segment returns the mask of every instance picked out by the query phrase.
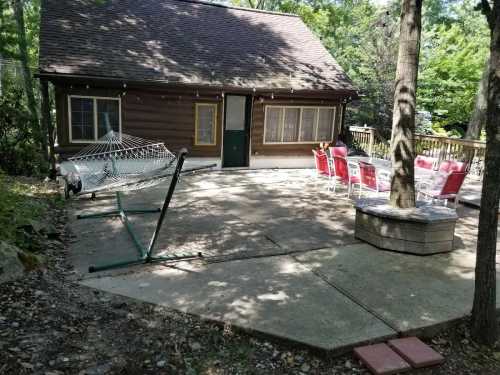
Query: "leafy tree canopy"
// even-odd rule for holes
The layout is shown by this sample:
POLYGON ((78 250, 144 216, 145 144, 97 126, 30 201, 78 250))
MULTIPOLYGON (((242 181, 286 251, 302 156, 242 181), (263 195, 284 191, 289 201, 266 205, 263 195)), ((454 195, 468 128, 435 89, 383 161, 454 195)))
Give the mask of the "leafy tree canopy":
MULTIPOLYGON (((363 97, 361 101, 351 104, 347 123, 361 125, 365 124, 376 127, 386 134, 390 133, 393 103, 393 90, 397 56, 400 8, 400 1, 392 0, 382 6, 370 0, 347 0, 341 1, 313 0, 234 0, 232 4, 298 14, 318 36, 357 86, 363 97)), ((418 89, 418 130, 443 134, 461 136, 471 115, 480 78, 487 58, 489 34, 484 17, 475 9, 473 0, 425 0, 423 4, 423 24, 418 89)))

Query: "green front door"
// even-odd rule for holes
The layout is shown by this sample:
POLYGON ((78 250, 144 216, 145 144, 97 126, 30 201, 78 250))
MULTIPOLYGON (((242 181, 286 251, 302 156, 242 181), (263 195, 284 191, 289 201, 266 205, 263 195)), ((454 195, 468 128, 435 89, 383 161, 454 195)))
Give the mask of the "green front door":
POLYGON ((223 167, 243 167, 248 166, 249 140, 250 101, 249 97, 241 95, 226 95, 225 100, 225 107, 223 143, 223 167))

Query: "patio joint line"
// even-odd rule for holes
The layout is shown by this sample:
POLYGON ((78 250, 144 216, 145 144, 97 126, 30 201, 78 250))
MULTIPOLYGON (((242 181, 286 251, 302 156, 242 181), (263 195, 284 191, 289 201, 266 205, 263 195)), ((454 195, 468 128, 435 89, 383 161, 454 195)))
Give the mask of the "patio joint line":
POLYGON ((269 241, 276 246, 281 249, 283 249, 283 247, 276 241, 270 236, 269 235, 264 233, 264 237, 269 241))
POLYGON ((319 271, 315 270, 307 265, 306 263, 302 262, 294 255, 290 254, 293 259, 307 268, 315 275, 349 299, 354 303, 370 314, 372 315, 390 328, 397 333, 398 336, 402 334, 402 332, 397 326, 393 324, 381 315, 367 305, 362 302, 356 297, 348 291, 342 287, 338 285, 332 281, 319 271))

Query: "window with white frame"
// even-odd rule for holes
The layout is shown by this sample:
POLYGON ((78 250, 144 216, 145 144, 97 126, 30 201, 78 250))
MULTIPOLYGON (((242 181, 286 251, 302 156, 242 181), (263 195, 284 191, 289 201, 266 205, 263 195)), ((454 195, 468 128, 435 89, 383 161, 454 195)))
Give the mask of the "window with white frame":
POLYGON ((332 140, 336 115, 336 107, 287 106, 266 106, 265 113, 264 144, 289 143, 305 143, 328 142, 332 140))
POLYGON ((85 96, 68 96, 69 118, 69 128, 70 142, 77 143, 79 142, 88 143, 96 142, 111 130, 117 132, 121 132, 121 105, 120 98, 85 96))
POLYGON ((216 122, 217 104, 205 103, 196 103, 195 128, 195 145, 216 145, 216 122))

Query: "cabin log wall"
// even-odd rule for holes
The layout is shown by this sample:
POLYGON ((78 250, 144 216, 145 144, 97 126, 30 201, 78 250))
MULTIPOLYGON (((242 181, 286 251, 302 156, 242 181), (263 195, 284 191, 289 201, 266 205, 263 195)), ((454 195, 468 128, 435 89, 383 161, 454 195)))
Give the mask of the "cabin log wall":
MULTIPOLYGON (((67 158, 86 145, 81 143, 70 144, 69 136, 68 95, 111 97, 121 96, 122 124, 122 132, 134 136, 164 142, 171 151, 176 152, 184 146, 189 150, 189 156, 219 158, 221 154, 223 126, 223 99, 221 93, 213 90, 199 90, 198 95, 192 90, 164 90, 153 88, 90 88, 80 85, 71 85, 59 82, 54 84, 55 88, 57 132, 58 146, 56 150, 59 154, 61 160, 67 158), (195 103, 218 103, 218 108, 216 130, 216 145, 206 146, 195 146, 195 103)), ((336 107, 335 128, 334 134, 338 134, 341 126, 340 105, 341 97, 329 98, 312 97, 308 98, 298 98, 291 95, 272 99, 262 99, 262 96, 254 95, 253 100, 250 136, 250 156, 311 156, 311 149, 317 146, 316 142, 305 144, 276 144, 268 145, 264 144, 264 133, 265 105, 320 106, 336 107)))

